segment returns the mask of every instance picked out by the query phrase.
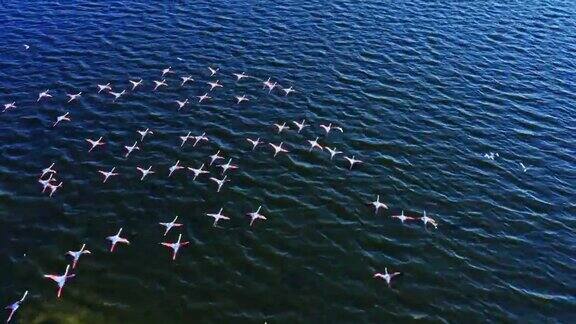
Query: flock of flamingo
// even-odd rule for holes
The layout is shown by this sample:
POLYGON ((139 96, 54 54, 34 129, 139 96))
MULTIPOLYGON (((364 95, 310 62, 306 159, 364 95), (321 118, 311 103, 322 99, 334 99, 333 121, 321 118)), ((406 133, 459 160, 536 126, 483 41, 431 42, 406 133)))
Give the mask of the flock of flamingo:
MULTIPOLYGON (((167 170, 167 177, 171 177, 176 172, 186 170, 191 172, 193 181, 203 175, 213 174, 208 179, 216 184, 216 192, 220 192, 228 179, 229 172, 239 168, 231 158, 226 159, 220 149, 213 154, 198 167, 181 165, 180 159, 167 170), (218 176, 214 166, 221 169, 218 176), (227 163, 216 164, 220 160, 227 163)), ((84 243, 79 250, 66 252, 72 261, 61 275, 47 274, 43 276, 54 281, 58 286, 57 297, 60 298, 65 284, 76 275, 71 273, 77 266, 81 256, 91 254, 84 243)), ((63 181, 57 180, 58 172, 55 167, 57 163, 52 163, 41 171, 38 181, 42 188, 42 193, 46 193, 51 197, 64 186, 63 181)), ((142 89, 145 85, 143 79, 129 80, 130 88, 115 92, 110 83, 96 85, 97 93, 101 96, 109 95, 115 103, 128 93, 142 89)), ((210 81, 206 82, 208 89, 204 94, 196 96, 199 104, 212 98, 213 93, 224 86, 217 78, 220 74, 220 68, 208 67, 210 81)), ((141 151, 139 145, 149 136, 154 136, 154 131, 147 128, 136 130, 139 139, 124 147, 126 160, 136 151, 141 151)), ((298 133, 310 125, 304 119, 273 124, 278 134, 294 129, 298 133)), ((397 219, 403 223, 407 221, 421 221, 425 226, 430 225, 437 228, 435 220, 427 216, 425 210, 421 217, 407 216, 403 211, 398 215, 391 215, 392 218, 397 219)), ((320 137, 308 140, 309 150, 328 151, 331 160, 344 153, 335 148, 323 145, 319 142, 320 137)), ((269 78, 261 81, 264 89, 271 93, 276 90, 285 96, 297 92, 291 87, 283 87, 269 78)), ((194 147, 210 140, 206 133, 195 135, 189 132, 179 138, 181 148, 190 141, 194 147)), ((176 241, 159 243, 172 250, 172 260, 176 260, 178 252, 191 242, 181 240, 183 235, 179 232, 176 241)), ((114 252, 118 244, 131 244, 128 239, 121 236, 124 228, 120 228, 116 234, 106 237, 110 244, 110 253, 114 252)), ((162 70, 159 80, 154 80, 152 91, 159 91, 168 85, 167 77, 175 72, 169 67, 162 70)), ((86 138, 88 152, 102 149, 106 142, 102 136, 95 139, 86 138)), ((261 213, 262 206, 258 206, 256 210, 246 214, 249 219, 249 226, 253 226, 256 221, 264 221, 268 218, 261 213)), ((385 267, 383 273, 375 273, 372 277, 384 280, 389 286, 394 277, 401 275, 401 272, 391 272, 385 267)), ((102 177, 102 183, 108 183, 113 177, 121 176, 114 166, 107 170, 96 170, 102 177)), ((135 171, 140 173, 139 181, 144 181, 148 176, 152 176, 158 172, 151 166, 138 166, 135 171)), ((55 118, 50 127, 58 128, 64 123, 72 122, 73 117, 69 111, 55 118)), ((158 223, 165 228, 163 235, 167 236, 171 230, 182 227, 183 223, 178 223, 178 215, 171 221, 158 223)), ((284 142, 268 144, 274 157, 289 152, 284 142)), ((217 227, 220 221, 231 219, 223 213, 223 207, 218 212, 205 214, 213 219, 212 226, 217 227)), ((28 295, 27 290, 19 300, 6 307, 10 311, 8 323, 28 295)), ((330 123, 319 125, 325 136, 333 131, 344 132, 342 127, 330 123)), ((248 150, 255 150, 265 143, 260 138, 246 138, 248 150)), ((381 200, 378 194, 376 200, 368 203, 378 213, 380 209, 389 209, 381 200)), ((364 162, 352 156, 342 156, 347 161, 349 170, 364 162)), ((73 94, 66 93, 67 98, 66 105, 82 99, 83 91, 73 94)), ((39 93, 37 102, 53 99, 52 91, 47 89, 39 93)), ((183 75, 178 82, 180 88, 196 81, 189 75, 183 75)), ((191 103, 186 97, 184 100, 175 100, 175 106, 179 111, 191 103)), ((233 73, 237 83, 245 79, 258 79, 243 73, 233 73)), ((245 95, 234 97, 236 105, 246 104, 251 98, 245 95)), ((17 108, 16 101, 5 103, 3 113, 17 108)))

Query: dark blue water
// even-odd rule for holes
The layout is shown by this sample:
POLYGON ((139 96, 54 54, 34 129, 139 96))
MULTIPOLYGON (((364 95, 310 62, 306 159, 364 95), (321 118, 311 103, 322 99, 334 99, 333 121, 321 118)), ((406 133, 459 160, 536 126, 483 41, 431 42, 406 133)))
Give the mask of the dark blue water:
MULTIPOLYGON (((16 315, 17 323, 258 323, 467 322, 573 322, 576 318, 576 189, 576 112, 576 7, 572 1, 346 1, 109 1, 3 1, 0 5, 0 104, 16 101, 18 107, 0 115, 0 302, 7 305, 29 290, 31 294, 16 315), (238 165, 219 194, 207 177, 193 181, 190 173, 181 171, 168 178, 168 168, 177 161, 196 168, 218 149, 238 165), (61 273, 70 261, 63 253, 78 249, 85 242, 93 255, 82 257, 74 279, 65 286, 63 299, 57 300, 54 283, 41 277, 46 273, 61 273), (37 180, 40 170, 54 162, 64 186, 51 198, 42 194, 37 180), (331 161, 328 152, 308 151, 308 141, 320 136, 320 142, 365 162, 349 171, 341 154, 331 161), (114 102, 112 96, 97 92, 96 84, 111 82, 115 92, 131 87, 127 80, 144 78, 144 86, 114 102), (207 91, 208 66, 221 67, 217 77, 225 88, 213 90, 213 99, 199 105, 195 97, 207 91), (273 158, 269 145, 251 152, 245 137, 285 144, 290 153, 273 158), (176 263, 158 242, 175 240, 179 232, 192 244, 182 249, 176 263), (415 221, 403 224, 389 216, 402 212, 419 218, 424 210, 439 223, 438 230, 415 221), (148 127, 156 132, 139 145, 143 148, 125 160, 123 147, 139 139, 136 131, 148 127), (132 243, 110 255, 106 238, 121 228, 132 243), (272 124, 304 119, 311 125, 299 134, 292 129, 277 135, 272 124), (190 131, 195 136, 205 131, 211 142, 180 148, 180 137, 190 131), (389 287, 371 276, 385 268, 405 273, 389 287), (286 97, 277 89, 269 94, 260 82, 268 78, 298 91, 286 97), (163 238, 158 222, 172 220, 177 214, 185 225, 163 238), (152 92, 153 82, 168 65, 177 73, 167 76, 168 87, 152 92), (245 214, 261 205, 268 220, 251 226, 245 214), (207 215, 223 207, 230 219, 214 229, 207 215), (366 204, 378 195, 391 208, 376 215, 366 204), (85 139, 102 137, 107 144, 89 154, 85 139), (114 168, 121 174, 103 185, 98 171, 114 168), (156 172, 141 183, 136 168, 151 166, 156 172), (319 125, 333 122, 345 130, 325 135, 319 125), (56 117, 70 111, 71 121, 52 129, 56 117), (37 93, 50 88, 54 98, 36 103, 37 93), (243 71, 257 78, 236 82, 232 73, 243 71), (66 93, 84 92, 80 101, 67 104, 66 93), (178 86, 182 75, 191 75, 197 80, 185 87, 178 86), (192 103, 179 112, 174 101, 190 98, 192 103), (247 94, 252 100, 236 106, 234 96, 247 94), (483 156, 489 151, 500 154, 493 161, 483 156)), ((220 178, 219 168, 210 167, 212 175, 220 178)))

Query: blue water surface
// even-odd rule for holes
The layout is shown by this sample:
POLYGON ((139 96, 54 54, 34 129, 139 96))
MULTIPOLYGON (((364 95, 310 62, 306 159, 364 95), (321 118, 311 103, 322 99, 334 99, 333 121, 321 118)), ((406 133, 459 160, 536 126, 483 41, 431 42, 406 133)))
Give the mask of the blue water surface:
MULTIPOLYGON (((576 7, 573 1, 547 0, 507 1, 425 1, 319 0, 297 1, 175 1, 1 1, 0 6, 0 105, 14 101, 18 107, 0 115, 0 302, 8 306, 27 290, 31 293, 13 320, 19 323, 255 323, 545 322, 572 323, 576 320, 576 143, 576 95, 576 7), (206 175, 193 182, 191 172, 179 171, 168 179, 168 168, 178 160, 185 166, 198 167, 218 150, 237 165, 220 193, 206 175), (65 251, 78 249, 84 242, 93 253, 82 258, 61 299, 56 299, 55 284, 41 276, 46 273, 61 273, 70 261, 65 251), (37 181, 40 172, 54 161, 63 186, 49 199, 37 181), (114 91, 130 90, 129 80, 144 79, 143 86, 113 102, 113 96, 97 92, 97 84, 111 83, 114 91), (176 240, 178 232, 192 244, 182 249, 175 263, 160 242, 176 240), (105 238, 121 228, 132 243, 111 254, 105 238), (438 228, 390 218, 402 212, 420 218, 424 211, 438 222, 438 228), (247 137, 284 145, 291 152, 275 157, 268 143, 252 152, 247 137), (136 131, 147 128, 154 131, 128 159, 123 147, 140 139, 136 131), (309 151, 308 141, 319 137, 319 143, 345 152, 331 160, 328 152, 309 151), (372 275, 385 269, 404 272, 390 287, 372 275), (207 134, 210 142, 181 147, 179 136, 207 134), (196 97, 208 91, 207 81, 219 79, 224 87, 211 92, 212 99, 199 104, 196 97), (267 78, 298 91, 287 96, 278 87, 269 93, 261 83, 267 78), (172 220, 177 215, 184 226, 172 230, 165 239, 158 223, 172 220), (261 206, 268 219, 250 226, 246 213, 261 206), (152 92, 153 84, 168 65, 176 72, 166 76, 168 86, 152 92), (207 214, 222 209, 231 219, 214 228, 207 214), (366 204, 379 196, 390 208, 377 214, 366 204), (89 153, 85 139, 102 136, 107 144, 89 153), (104 184, 98 171, 114 168, 121 174, 104 184), (152 166, 156 173, 141 181, 136 167, 152 166), (291 121, 304 119, 311 125, 298 134, 291 121), (364 162, 350 170, 343 156, 354 156, 364 162), (344 128, 326 135, 319 125, 330 123, 344 128), (56 117, 68 112, 72 120, 52 128, 56 117), (66 93, 83 92, 80 101, 67 103, 66 93), (291 129, 278 134, 273 123, 290 123, 291 129), (50 89, 53 98, 36 102, 39 92, 50 89), (180 76, 191 75, 196 81, 180 88, 180 76), (254 77, 237 82, 232 73, 244 72, 254 77), (175 101, 187 98, 192 102, 179 112, 175 101), (246 94, 251 101, 237 105, 234 96, 246 94), (221 68, 212 78, 208 66, 221 68), (498 153, 494 160, 484 157, 489 152, 498 153)), ((211 166, 211 176, 222 178, 220 168, 211 166)))

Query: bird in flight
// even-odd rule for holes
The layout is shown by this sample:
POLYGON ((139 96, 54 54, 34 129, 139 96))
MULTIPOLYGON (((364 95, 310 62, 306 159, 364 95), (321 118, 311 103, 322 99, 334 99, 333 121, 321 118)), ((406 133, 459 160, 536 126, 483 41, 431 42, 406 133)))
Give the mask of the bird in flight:
POLYGON ((329 134, 332 129, 337 130, 341 132, 343 132, 343 129, 341 127, 333 126, 332 123, 330 123, 327 125, 321 124, 320 127, 324 129, 327 135, 328 134, 329 134))
POLYGON ((98 84, 97 86, 99 90, 98 89, 98 93, 99 93, 105 90, 107 91, 111 91, 112 89, 110 85, 110 83, 106 83, 108 84, 102 85, 98 84))
POLYGON ((169 173, 168 177, 171 177, 174 172, 180 170, 180 169, 184 169, 185 167, 179 165, 180 161, 179 159, 174 165, 169 168, 169 173))
POLYGON ((235 73, 232 75, 236 76, 237 80, 238 81, 239 81, 244 78, 248 78, 249 76, 244 73, 246 72, 241 72, 243 73, 235 73))
POLYGON ((13 102, 5 104, 4 105, 3 113, 9 110, 9 109, 13 109, 17 107, 15 103, 15 101, 13 101, 13 102))
POLYGON ((171 73, 175 73, 171 70, 171 66, 162 70, 162 76, 163 78, 166 74, 171 73))
POLYGON ((43 98, 52 98, 52 95, 50 94, 49 93, 50 90, 46 90, 44 91, 39 93, 37 101, 38 102, 43 98))
POLYGON ((377 199, 374 201, 367 204, 373 206, 374 206, 375 210, 375 214, 377 214, 379 209, 381 208, 388 209, 388 206, 380 201, 380 197, 381 196, 377 195, 377 199))
POLYGON ((213 181, 217 184, 217 192, 221 192, 220 191, 225 182, 227 182, 231 180, 227 180, 227 174, 223 179, 219 179, 212 177, 209 179, 213 181))
POLYGON ((206 134, 204 131, 201 135, 197 136, 193 136, 193 137, 195 140, 193 147, 197 147, 195 146, 201 141, 209 142, 208 141, 210 140, 205 136, 206 134))
POLYGON ((216 82, 208 82, 206 83, 210 85, 210 87, 209 91, 211 91, 215 88, 218 87, 222 88, 223 87, 220 83, 219 85, 219 80, 214 81, 216 82))
POLYGON ((38 181, 43 187, 42 193, 44 193, 46 190, 52 184, 50 183, 57 180, 55 179, 53 179, 53 174, 50 174, 49 178, 44 180, 43 179, 39 179, 38 181))
POLYGON ((126 92, 126 90, 122 90, 121 92, 117 92, 109 91, 108 93, 112 95, 113 97, 114 95, 114 99, 113 102, 114 102, 124 95, 126 92))
POLYGON ((197 96, 199 99, 199 103, 201 103, 203 101, 207 99, 211 99, 213 97, 208 96, 208 93, 203 94, 205 95, 197 96))
POLYGON ((101 137, 97 140, 86 139, 87 142, 90 143, 91 147, 88 152, 90 152, 95 148, 98 146, 100 146, 106 144, 102 141, 103 137, 101 137))
POLYGON ((41 173, 40 178, 42 178, 47 174, 55 174, 57 173, 53 168, 55 164, 56 163, 52 163, 49 167, 43 169, 41 173))
POLYGON ((155 87, 154 87, 153 91, 155 91, 161 86, 167 86, 167 84, 165 80, 166 79, 164 79, 160 81, 154 80, 153 82, 155 83, 155 87))
POLYGON ((427 218, 426 211, 424 211, 423 215, 420 219, 423 223, 426 228, 427 223, 428 224, 431 224, 436 229, 438 225, 436 221, 433 219, 429 217, 428 216, 427 218))
POLYGON ((55 185, 48 183, 47 185, 50 191, 49 197, 52 197, 53 195, 57 190, 57 189, 62 187, 63 183, 61 181, 59 184, 55 185))
POLYGON ((142 131, 137 131, 141 136, 141 141, 145 140, 144 139, 148 134, 153 135, 154 133, 147 128, 148 129, 146 129, 142 131))
POLYGON ((142 177, 141 177, 140 181, 143 181, 147 175, 155 173, 155 172, 150 169, 152 169, 152 165, 151 167, 150 165, 148 169, 144 169, 140 167, 136 167, 138 168, 136 169, 142 173, 142 177))
POLYGON ((69 98, 68 102, 66 103, 69 103, 75 100, 76 100, 81 97, 82 93, 83 92, 80 92, 76 94, 66 94, 69 98))
POLYGON ((219 149, 215 154, 209 156, 211 161, 209 165, 210 167, 216 160, 220 159, 224 159, 224 157, 219 155, 220 151, 219 149))
POLYGON ((178 109, 179 111, 190 102, 188 101, 190 100, 186 99, 183 101, 176 100, 176 102, 179 108, 178 109))
POLYGON ((403 225, 406 220, 413 220, 417 219, 414 217, 406 216, 404 215, 404 211, 402 210, 400 215, 393 215, 390 217, 395 218, 400 220, 403 225))
POLYGON ((296 121, 291 122, 298 128, 298 133, 300 133, 304 128, 310 126, 306 124, 304 118, 300 123, 296 121))
POLYGON ((288 88, 281 88, 283 89, 281 90, 285 92, 285 96, 286 96, 293 92, 296 92, 296 90, 294 90, 292 86, 288 88))
POLYGON ((310 147, 309 151, 311 152, 315 147, 320 148, 318 149, 323 150, 323 148, 318 142, 319 137, 316 137, 316 139, 312 141, 313 140, 308 140, 309 144, 310 142, 310 147))
POLYGON ((71 119, 67 116, 69 116, 69 112, 66 112, 66 113, 62 115, 57 117, 56 121, 53 123, 52 127, 56 127, 60 122, 65 121, 71 121, 71 119))
POLYGON ((134 91, 137 87, 141 85, 143 81, 142 79, 141 79, 137 81, 129 80, 129 81, 132 85, 132 87, 131 91, 134 91))
POLYGON ((192 171, 194 174, 193 180, 196 180, 197 177, 202 174, 207 174, 210 172, 208 171, 203 170, 203 168, 205 164, 203 164, 199 167, 201 168, 196 169, 191 167, 188 167, 188 170, 192 171))
POLYGON ((290 129, 289 126, 286 126, 286 122, 285 121, 282 125, 278 124, 275 123, 274 125, 278 130, 278 134, 280 134, 283 130, 288 129, 290 129))
POLYGON ((241 95, 243 96, 235 96, 236 100, 237 100, 237 104, 239 104, 244 101, 249 101, 249 100, 246 95, 241 95))
POLYGON ((165 242, 159 243, 173 250, 173 255, 172 259, 174 262, 175 258, 176 260, 177 254, 180 248, 189 244, 190 242, 187 241, 183 242, 181 241, 182 235, 183 234, 179 234, 178 239, 177 241, 173 243, 169 243, 165 242))
POLYGON ((216 227, 219 220, 229 220, 230 218, 222 214, 223 208, 221 208, 217 214, 206 214, 207 216, 212 217, 214 218, 213 227, 216 227))
POLYGON ((260 138, 258 138, 255 140, 249 138, 245 139, 252 144, 252 150, 256 150, 254 149, 261 143, 260 138))
POLYGON ((375 273, 373 277, 375 278, 379 278, 385 280, 389 287, 390 287, 392 279, 397 276, 401 275, 403 273, 399 272, 388 273, 388 271, 386 267, 384 273, 375 273))
POLYGON ((6 307, 6 309, 10 310, 10 313, 8 317, 6 323, 10 322, 13 317, 13 316, 20 307, 23 302, 24 302, 28 294, 28 291, 25 291, 25 292, 21 299, 17 301, 6 307))
POLYGON ((208 67, 208 68, 210 71, 210 77, 214 76, 214 75, 221 69, 217 68, 208 67))
POLYGON ((160 222, 159 225, 164 226, 166 229, 164 235, 165 237, 171 229, 175 227, 179 227, 183 225, 184 224, 178 223, 175 222, 178 220, 178 216, 176 216, 173 221, 169 222, 160 222))
POLYGON ((180 78, 182 79, 181 87, 182 86, 183 86, 188 82, 192 82, 195 80, 190 76, 184 76, 180 78))
POLYGON ((228 162, 226 164, 218 165, 223 169, 222 171, 222 175, 229 169, 233 170, 238 168, 238 166, 234 165, 231 164, 232 158, 230 158, 228 162))
POLYGON ((57 297, 59 298, 61 297, 62 291, 68 279, 75 277, 75 274, 67 274, 69 273, 70 265, 67 265, 64 274, 60 275, 45 274, 44 277, 52 280, 55 281, 58 287, 57 297))
POLYGON ((138 142, 136 140, 132 146, 124 146, 124 147, 127 151, 126 155, 125 153, 125 158, 127 158, 132 152, 132 151, 136 150, 140 150, 140 149, 137 145, 138 142))
POLYGON ((354 155, 352 158, 348 157, 343 157, 349 162, 350 166, 349 169, 351 170, 354 164, 355 164, 363 163, 363 161, 355 159, 354 155))
POLYGON ((114 250, 116 246, 117 243, 121 243, 128 244, 129 246, 130 242, 127 239, 123 238, 120 236, 123 229, 124 228, 120 228, 117 234, 116 234, 112 236, 107 236, 109 237, 105 238, 111 242, 111 245, 110 252, 114 252, 114 250))
POLYGON ((278 145, 276 145, 272 143, 269 143, 273 148, 275 152, 274 155, 275 158, 277 154, 281 152, 285 153, 289 153, 287 152, 289 151, 283 148, 282 149, 283 142, 282 142, 278 145))
POLYGON ((330 158, 331 160, 333 159, 335 155, 343 153, 344 152, 339 151, 338 152, 336 148, 330 148, 326 146, 325 148, 328 150, 331 156, 330 158))
POLYGON ((265 220, 267 219, 264 215, 260 214, 261 206, 259 206, 257 210, 254 212, 247 213, 247 216, 251 217, 250 226, 252 226, 254 222, 255 221, 258 219, 265 220))
POLYGON ((100 170, 98 172, 103 175, 104 179, 103 180, 103 184, 104 182, 105 184, 109 177, 113 176, 117 176, 118 174, 119 173, 114 173, 115 169, 115 168, 114 166, 109 172, 100 170))
POLYGON ((490 160, 495 160, 495 157, 499 157, 499 154, 498 153, 490 152, 489 153, 485 153, 484 156, 485 157, 490 160))
POLYGON ((180 136, 181 142, 182 140, 181 147, 183 147, 186 142, 192 137, 191 134, 190 130, 185 136, 180 136))
POLYGON ((270 80, 270 78, 267 79, 267 80, 263 82, 264 88, 268 87, 269 91, 269 93, 277 86, 277 82, 272 83, 270 80))
POLYGON ((67 251, 69 252, 65 253, 73 258, 72 268, 73 270, 76 266, 81 256, 85 254, 91 254, 91 252, 90 251, 85 249, 86 245, 87 244, 83 244, 80 250, 76 251, 67 251))

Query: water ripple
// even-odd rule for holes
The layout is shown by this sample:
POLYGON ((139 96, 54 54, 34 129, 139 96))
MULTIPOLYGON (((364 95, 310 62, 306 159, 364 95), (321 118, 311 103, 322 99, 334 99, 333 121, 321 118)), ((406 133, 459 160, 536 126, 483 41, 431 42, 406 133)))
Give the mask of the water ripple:
MULTIPOLYGON (((7 2, 0 13, 4 25, 0 53, 0 103, 16 101, 18 108, 0 115, 1 162, 0 167, 0 292, 6 305, 27 288, 32 297, 17 315, 22 322, 96 323, 221 322, 386 322, 411 321, 460 322, 473 316, 491 321, 543 321, 570 322, 574 307, 575 189, 574 98, 576 14, 568 1, 519 2, 413 1, 324 1, 257 3, 242 1, 151 2, 82 0, 68 3, 55 1, 7 2), (168 168, 176 162, 197 167, 218 149, 240 167, 217 195, 213 181, 181 171, 168 179, 168 168), (86 242, 94 254, 83 258, 77 276, 57 303, 53 285, 40 278, 43 273, 61 271, 66 263, 64 253, 86 242), (184 236, 192 242, 174 263, 163 246, 160 223, 177 215, 182 218, 184 236), (54 161, 65 186, 51 199, 39 193, 38 172, 54 161), (318 136, 319 142, 365 161, 351 172, 341 154, 331 160, 327 152, 309 151, 307 140, 318 136), (112 103, 112 96, 97 93, 96 85, 110 82, 117 92, 130 87, 128 80, 144 78, 144 86, 112 103), (401 212, 418 217, 425 211, 439 222, 439 229, 424 228, 420 222, 401 224, 388 216, 401 212), (196 97, 208 91, 208 66, 218 66, 224 88, 215 90, 212 100, 199 104, 196 97), (121 227, 133 244, 109 255, 105 238, 121 227), (268 143, 251 152, 246 137, 284 144, 291 153, 274 158, 268 143), (312 125, 301 132, 276 133, 272 123, 305 119, 312 125), (390 289, 371 276, 386 267, 405 273, 390 289), (155 131, 129 159, 124 158, 124 145, 131 145, 144 127, 155 131), (267 77, 299 91, 287 97, 261 89, 267 77), (205 131, 211 142, 193 147, 178 140, 189 131, 195 136, 205 131), (152 93, 153 82, 168 65, 178 73, 167 77, 168 87, 152 93), (222 208, 232 218, 215 229, 206 214, 222 208), (261 205, 268 220, 250 227, 246 213, 261 205), (391 209, 377 215, 365 204, 378 194, 391 209), (115 167, 121 175, 103 186, 98 171, 115 167), (89 153, 85 139, 103 136, 106 146, 89 153), (135 167, 151 165, 156 172, 141 183, 135 167), (343 127, 345 132, 325 134, 318 125, 332 122, 343 127), (70 111, 72 122, 50 128, 56 117, 70 111), (81 101, 67 105, 65 93, 84 92, 81 101), (37 103, 37 94, 50 88, 55 98, 37 103), (256 78, 236 82, 232 73, 243 71, 256 78), (193 75, 195 82, 179 88, 180 75, 193 75), (191 104, 179 112, 174 101, 189 97, 191 104), (235 105, 235 94, 251 98, 247 105, 235 105), (494 161, 484 158, 488 152, 500 153, 494 161), (522 173, 520 161, 530 169, 522 173)), ((211 166, 211 176, 221 177, 219 168, 211 166)))

